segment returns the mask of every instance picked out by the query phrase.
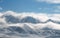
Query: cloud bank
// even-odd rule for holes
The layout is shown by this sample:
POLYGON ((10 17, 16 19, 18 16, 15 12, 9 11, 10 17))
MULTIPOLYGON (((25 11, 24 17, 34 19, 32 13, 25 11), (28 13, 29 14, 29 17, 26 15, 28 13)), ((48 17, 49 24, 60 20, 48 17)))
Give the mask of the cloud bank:
POLYGON ((0 25, 6 24, 4 26, 6 25, 7 26, 10 24, 18 24, 18 25, 15 26, 19 26, 19 24, 23 24, 25 23, 30 24, 33 26, 36 26, 38 28, 41 28, 49 26, 49 27, 53 29, 57 29, 60 30, 60 14, 48 14, 36 13, 32 12, 32 13, 27 12, 29 13, 24 12, 22 13, 18 13, 11 11, 5 11, 7 12, 0 13, 0 25), (39 27, 39 26, 40 26, 41 27, 39 27))
POLYGON ((36 38, 45 38, 51 36, 59 36, 59 34, 58 34, 60 31, 60 14, 45 14, 41 13, 27 12, 19 13, 11 11, 7 11, 5 12, 1 12, 0 15, 0 37, 7 38, 21 38, 19 37, 24 38, 30 38, 28 37, 33 38, 33 37, 36 38), (57 32, 57 33, 56 34, 56 32, 57 32))

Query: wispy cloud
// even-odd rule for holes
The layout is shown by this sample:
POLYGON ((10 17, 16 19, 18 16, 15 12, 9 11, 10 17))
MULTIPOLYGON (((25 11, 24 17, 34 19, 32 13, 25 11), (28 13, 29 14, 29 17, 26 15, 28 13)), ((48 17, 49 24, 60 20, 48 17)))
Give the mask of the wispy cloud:
POLYGON ((55 9, 52 11, 56 12, 59 12, 60 14, 60 6, 55 6, 55 9))
POLYGON ((0 10, 3 10, 2 6, 1 8, 0 6, 0 10))
POLYGON ((60 0, 37 0, 35 1, 42 2, 53 3, 60 3, 60 0))

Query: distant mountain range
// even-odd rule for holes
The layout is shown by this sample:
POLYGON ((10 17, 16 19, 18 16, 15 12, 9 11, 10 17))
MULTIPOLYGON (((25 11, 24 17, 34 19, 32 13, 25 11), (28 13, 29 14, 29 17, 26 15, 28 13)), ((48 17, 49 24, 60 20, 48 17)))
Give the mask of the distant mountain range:
POLYGON ((51 22, 55 23, 60 24, 60 21, 56 21, 51 19, 49 19, 44 22, 43 22, 40 20, 30 16, 27 16, 23 18, 18 17, 20 18, 18 18, 11 15, 3 15, 2 17, 6 19, 4 20, 8 23, 31 23, 35 24, 40 23, 46 23, 51 22))

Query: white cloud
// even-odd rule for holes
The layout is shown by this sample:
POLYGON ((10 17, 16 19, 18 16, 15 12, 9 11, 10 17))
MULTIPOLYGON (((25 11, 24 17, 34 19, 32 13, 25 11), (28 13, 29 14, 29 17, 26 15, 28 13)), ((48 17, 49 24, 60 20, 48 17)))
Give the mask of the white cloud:
MULTIPOLYGON (((33 17, 41 22, 44 22, 48 20, 49 19, 51 19, 55 21, 59 21, 60 23, 60 14, 47 14, 39 13, 29 12, 25 13, 27 12, 19 13, 18 13, 11 11, 7 11, 3 13, 0 13, 0 22, 6 23, 3 25, 9 26, 10 25, 10 26, 14 24, 9 24, 8 24, 5 19, 6 18, 2 18, 3 15, 11 15, 17 18, 18 17, 20 19, 25 18, 23 17, 29 16, 33 17)), ((60 24, 56 23, 54 23, 50 21, 51 22, 43 23, 34 24, 30 23, 32 24, 28 23, 26 24, 30 25, 35 28, 41 28, 48 27, 53 29, 57 29, 60 30, 60 25, 59 27, 60 24)), ((20 23, 20 25, 18 22, 17 26, 24 25, 24 23, 20 23)), ((16 24, 15 23, 15 25, 16 25, 16 24)))
POLYGON ((28 12, 17 13, 12 11, 7 11, 3 13, 0 13, 0 17, 4 15, 12 15, 12 16, 20 18, 20 19, 25 17, 28 16, 35 17, 33 18, 38 19, 43 22, 44 22, 49 19, 52 19, 58 21, 58 18, 60 22, 60 14, 46 14, 40 13, 28 12), (55 18, 57 19, 54 19, 55 18))
POLYGON ((53 3, 60 3, 60 0, 37 0, 35 1, 42 2, 53 3))
POLYGON ((47 14, 39 13, 41 14, 32 12, 26 12, 18 13, 11 11, 7 11, 2 14, 4 15, 11 15, 15 17, 19 17, 18 18, 20 17, 20 19, 25 17, 28 16, 34 17, 35 19, 39 18, 38 19, 43 22, 47 20, 48 19, 47 14))
MULTIPOLYGON (((51 29, 60 30, 60 24, 54 23, 50 21, 46 23, 38 23, 38 24, 33 24, 33 23, 17 23, 17 24, 10 24, 6 22, 5 18, 4 17, 2 18, 3 15, 11 15, 17 18, 18 17, 20 19, 26 17, 26 16, 31 16, 31 17, 34 17, 36 19, 40 20, 39 20, 44 22, 47 21, 48 19, 51 19, 55 21, 60 21, 60 14, 43 14, 43 13, 34 13, 34 12, 23 12, 23 13, 17 13, 17 12, 13 12, 13 11, 7 11, 3 13, 2 12, 0 13, 0 28, 2 28, 2 27, 5 28, 6 27, 6 28, 9 28, 9 26, 17 26, 17 27, 20 27, 22 28, 29 33, 28 31, 30 31, 30 29, 32 29, 39 34, 38 32, 40 31, 40 33, 43 33, 43 31, 40 30, 44 28, 47 27, 51 29), (27 29, 29 26, 30 28, 28 29, 28 31, 27 31, 27 29), (1 24, 2 22, 3 24, 1 24)), ((17 38, 17 37, 20 38, 20 33, 18 33, 19 32, 13 31, 14 33, 17 33, 15 35, 9 36, 9 35, 6 35, 6 33, 12 32, 8 30, 5 29, 6 32, 3 33, 0 33, 0 35, 2 37, 4 36, 4 37, 17 38), (15 36, 16 35, 16 36, 15 36)), ((28 35, 28 37, 27 38, 31 37, 30 38, 40 38, 40 35, 39 36, 38 35, 37 36, 33 34, 30 35, 30 36, 28 35), (35 37, 34 37, 35 36, 35 37)), ((46 38, 41 34, 42 36, 41 38, 46 38)), ((21 37, 21 38, 25 38, 25 37, 21 37)), ((48 34, 49 35, 50 33, 48 34)), ((9 19, 7 18, 7 19, 9 19)), ((47 37, 49 37, 47 36, 47 37)), ((45 31, 44 31, 45 32, 45 31)), ((52 32, 53 33, 53 32, 52 32)), ((46 34, 46 33, 45 34, 46 34)))
POLYGON ((55 14, 51 15, 50 19, 58 21, 60 21, 60 14, 55 14))

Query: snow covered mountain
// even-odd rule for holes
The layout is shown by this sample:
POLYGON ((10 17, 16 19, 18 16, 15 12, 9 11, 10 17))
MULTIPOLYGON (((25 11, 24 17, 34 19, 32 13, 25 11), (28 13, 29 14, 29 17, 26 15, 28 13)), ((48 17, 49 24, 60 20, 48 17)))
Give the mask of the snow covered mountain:
POLYGON ((45 21, 44 22, 31 16, 27 16, 23 18, 19 17, 19 18, 12 15, 2 15, 2 18, 5 18, 5 21, 8 23, 31 23, 35 24, 40 23, 46 23, 51 22, 55 23, 60 24, 60 21, 58 21, 50 19, 50 18, 45 21))
POLYGON ((3 15, 2 17, 6 19, 4 20, 8 23, 39 23, 39 20, 36 19, 30 16, 27 16, 21 19, 18 18, 11 15, 3 15))
POLYGON ((37 24, 35 23, 40 23, 40 21, 39 20, 34 18, 30 16, 26 16, 28 17, 23 17, 25 18, 21 19, 21 23, 32 23, 37 24))

